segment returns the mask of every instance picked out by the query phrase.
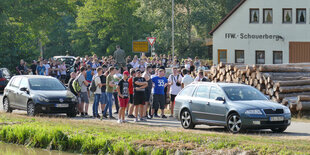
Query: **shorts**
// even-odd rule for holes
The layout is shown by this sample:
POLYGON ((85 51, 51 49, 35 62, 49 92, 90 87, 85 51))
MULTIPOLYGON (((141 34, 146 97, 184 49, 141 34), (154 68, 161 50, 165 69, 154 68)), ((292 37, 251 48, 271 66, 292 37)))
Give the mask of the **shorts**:
POLYGON ((160 108, 161 109, 165 109, 165 104, 166 100, 165 95, 154 94, 153 96, 153 100, 152 109, 156 109, 160 108))
POLYGON ((83 102, 87 104, 89 104, 89 102, 88 93, 86 92, 81 92, 80 94, 81 102, 83 102))
POLYGON ((151 91, 152 90, 147 90, 146 88, 145 95, 145 102, 149 102, 150 104, 151 91))
POLYGON ((128 104, 129 100, 129 98, 122 98, 118 97, 119 103, 121 108, 126 108, 128 104))
POLYGON ((144 105, 145 103, 145 96, 144 92, 141 93, 140 91, 139 93, 135 93, 134 96, 134 105, 144 105))
POLYGON ((130 94, 130 99, 129 103, 132 104, 134 103, 134 98, 133 94, 130 94))
POLYGON ((171 93, 170 97, 170 101, 173 103, 174 102, 177 95, 172 95, 171 93))

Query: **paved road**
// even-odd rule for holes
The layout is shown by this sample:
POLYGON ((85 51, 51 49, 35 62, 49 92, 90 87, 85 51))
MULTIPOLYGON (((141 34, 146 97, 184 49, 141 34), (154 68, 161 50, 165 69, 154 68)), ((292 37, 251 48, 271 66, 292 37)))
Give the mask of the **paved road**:
MULTIPOLYGON (((250 134, 260 134, 267 135, 286 136, 291 137, 289 136, 296 137, 310 137, 310 123, 306 122, 301 122, 293 121, 286 131, 282 134, 274 134, 269 130, 261 130, 255 131, 255 130, 247 132, 250 134)), ((180 122, 173 118, 163 119, 157 118, 153 118, 155 119, 149 120, 146 122, 139 122, 136 124, 147 126, 165 127, 180 128, 182 128, 180 122)), ((206 131, 225 132, 226 132, 224 128, 222 127, 212 127, 204 125, 200 125, 196 127, 196 130, 206 131)), ((22 115, 26 115, 26 111, 15 110, 14 109, 13 114, 22 115)), ((0 111, 3 111, 2 104, 2 94, 0 94, 0 111)), ((94 119, 92 118, 87 118, 75 117, 77 118, 72 118, 77 120, 94 119)), ((53 115, 51 116, 56 117, 67 117, 64 115, 53 115)), ((91 104, 90 106, 89 111, 90 116, 92 113, 91 108, 91 104)), ((132 118, 128 121, 131 123, 134 123, 132 118)), ((44 114, 43 117, 48 116, 44 114)), ((117 118, 117 115, 113 116, 117 118)), ((96 120, 100 121, 99 119, 96 120)))

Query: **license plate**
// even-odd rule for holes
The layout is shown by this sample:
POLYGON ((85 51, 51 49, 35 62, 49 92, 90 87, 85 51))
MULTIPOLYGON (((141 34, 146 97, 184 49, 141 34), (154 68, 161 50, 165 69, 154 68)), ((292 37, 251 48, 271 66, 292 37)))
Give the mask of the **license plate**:
POLYGON ((270 117, 270 121, 284 121, 284 117, 270 117))
POLYGON ((67 104, 56 104, 56 107, 61 108, 66 108, 70 106, 67 104))

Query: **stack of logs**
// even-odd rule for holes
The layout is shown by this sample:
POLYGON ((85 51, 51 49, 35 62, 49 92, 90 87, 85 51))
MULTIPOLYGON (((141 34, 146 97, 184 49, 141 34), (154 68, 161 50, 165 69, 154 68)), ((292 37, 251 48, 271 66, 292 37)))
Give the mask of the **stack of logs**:
POLYGON ((212 66, 209 72, 208 77, 212 82, 217 82, 240 83, 250 85, 256 88, 262 92, 270 97, 273 101, 286 105, 290 108, 292 112, 306 111, 310 111, 310 63, 287 64, 267 65, 247 65, 239 64, 221 63, 216 66, 212 66))

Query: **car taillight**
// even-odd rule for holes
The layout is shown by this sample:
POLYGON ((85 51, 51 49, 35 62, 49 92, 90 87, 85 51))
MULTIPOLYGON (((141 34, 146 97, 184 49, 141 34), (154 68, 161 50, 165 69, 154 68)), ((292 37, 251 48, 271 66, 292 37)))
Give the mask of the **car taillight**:
POLYGON ((0 81, 5 81, 7 79, 3 78, 0 78, 0 81))

